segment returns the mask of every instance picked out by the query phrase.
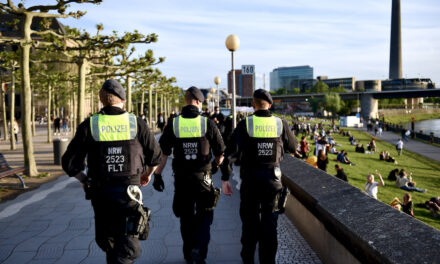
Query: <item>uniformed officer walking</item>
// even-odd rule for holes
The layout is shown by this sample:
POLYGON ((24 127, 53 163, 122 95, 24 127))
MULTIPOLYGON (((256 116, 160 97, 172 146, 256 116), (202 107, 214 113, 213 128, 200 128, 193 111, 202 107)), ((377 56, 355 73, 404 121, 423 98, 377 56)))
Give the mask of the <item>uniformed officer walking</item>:
POLYGON ((298 142, 290 130, 286 121, 271 115, 269 110, 273 102, 270 94, 261 88, 253 93, 253 106, 255 110, 254 115, 247 117, 238 123, 225 152, 225 161, 222 166, 222 179, 227 180, 232 172, 232 164, 241 159, 240 175, 242 182, 240 189, 241 202, 240 207, 240 215, 242 222, 242 235, 241 239, 242 247, 241 256, 244 263, 254 263, 254 256, 257 243, 259 243, 259 257, 260 263, 274 263, 277 249, 277 231, 278 209, 276 200, 282 189, 280 165, 284 152, 294 153, 298 142))
POLYGON ((146 227, 145 223, 137 220, 145 219, 146 211, 141 205, 142 196, 139 187, 147 185, 156 166, 160 163, 161 151, 153 135, 144 121, 127 112, 122 109, 125 101, 125 90, 116 80, 110 79, 105 81, 99 93, 100 100, 104 106, 101 110, 80 124, 74 137, 62 158, 62 166, 69 176, 77 178, 84 186, 86 193, 86 198, 91 200, 95 215, 95 226, 96 242, 101 249, 106 252, 107 263, 132 263, 142 253, 138 237, 142 235, 133 230, 133 226, 146 227), (86 157, 88 170, 86 175, 84 171, 86 157))
MULTIPOLYGON (((214 193, 211 178, 211 168, 217 169, 223 159, 224 146, 222 138, 216 125, 211 119, 200 115, 200 110, 205 97, 197 87, 190 87, 185 94, 186 106, 182 108, 181 115, 175 117, 171 123, 167 124, 159 141, 163 154, 161 163, 155 173, 154 185, 156 189, 163 190, 163 185, 161 173, 167 162, 167 157, 173 153, 174 157, 172 164, 174 175, 175 193, 173 203, 173 212, 180 219, 184 258, 188 262, 205 263, 210 239, 210 226, 213 221, 213 211, 215 196, 221 193, 214 193), (211 163, 211 149, 215 158, 211 163)), ((223 194, 232 195, 232 188, 228 181, 222 181, 223 194)))

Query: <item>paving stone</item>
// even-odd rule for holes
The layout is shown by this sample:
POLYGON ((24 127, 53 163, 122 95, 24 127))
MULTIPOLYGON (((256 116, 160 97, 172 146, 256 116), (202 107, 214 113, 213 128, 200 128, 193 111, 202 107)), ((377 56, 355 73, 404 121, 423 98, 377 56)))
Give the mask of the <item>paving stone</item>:
POLYGON ((16 245, 32 237, 36 236, 39 232, 31 231, 33 232, 26 232, 18 231, 15 235, 10 237, 6 239, 0 239, 0 246, 3 245, 16 244, 16 245))
POLYGON ((81 231, 88 230, 90 227, 90 219, 88 218, 75 218, 71 220, 67 229, 69 231, 81 231))
POLYGON ((56 243, 46 243, 42 245, 41 246, 38 251, 37 254, 34 258, 35 260, 52 259, 56 260, 62 256, 64 247, 65 246, 64 244, 56 243))
POLYGON ((43 243, 45 243, 48 238, 46 237, 40 237, 36 236, 27 239, 21 243, 19 243, 15 249, 15 251, 28 251, 37 252, 40 247, 43 243))
POLYGON ((38 236, 47 237, 53 237, 60 234, 66 230, 68 226, 67 223, 65 224, 51 224, 45 231, 38 234, 38 236))
POLYGON ((100 249, 98 245, 97 245, 95 240, 94 240, 90 242, 89 249, 89 253, 88 257, 100 257, 105 259, 105 253, 100 249))
POLYGON ((69 264, 76 264, 81 263, 81 261, 85 260, 88 255, 88 249, 82 250, 67 250, 65 249, 63 253, 62 257, 56 260, 56 263, 69 264))
POLYGON ((148 240, 144 241, 141 241, 141 245, 142 251, 141 255, 139 259, 137 262, 142 263, 161 263, 165 260, 167 253, 167 249, 165 245, 162 240, 148 240))
POLYGON ((12 245, 4 245, 0 246, 0 262, 7 259, 12 252, 15 247, 15 245, 10 244, 12 245))
POLYGON ((105 255, 101 256, 90 256, 85 259, 80 263, 82 264, 106 264, 106 259, 105 255))
POLYGON ((88 250, 92 241, 94 241, 95 237, 94 235, 90 235, 86 236, 87 235, 83 235, 75 237, 66 244, 65 249, 70 250, 88 250))
POLYGON ((14 252, 1 264, 16 264, 27 263, 35 256, 36 252, 14 252))
POLYGON ((51 221, 43 220, 36 220, 38 221, 34 221, 25 228, 24 231, 25 232, 35 231, 42 232, 46 230, 48 228, 51 221))

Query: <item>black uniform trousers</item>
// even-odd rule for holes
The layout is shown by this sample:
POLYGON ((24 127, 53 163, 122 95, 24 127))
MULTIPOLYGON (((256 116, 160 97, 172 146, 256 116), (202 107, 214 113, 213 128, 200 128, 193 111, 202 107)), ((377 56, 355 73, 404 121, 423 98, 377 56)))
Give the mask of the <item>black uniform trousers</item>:
POLYGON ((95 238, 98 245, 106 254, 107 263, 112 264, 131 264, 134 260, 140 256, 141 252, 140 244, 138 238, 131 235, 125 235, 126 217, 132 214, 134 208, 137 204, 137 202, 131 200, 124 190, 126 188, 118 188, 122 190, 114 192, 114 188, 97 192, 92 199, 92 204, 95 215, 95 238))
POLYGON ((277 250, 277 229, 278 213, 273 213, 274 199, 276 194, 282 187, 281 181, 275 177, 273 169, 261 169, 253 171, 242 171, 241 175, 242 179, 240 190, 241 203, 240 204, 240 215, 242 222, 242 235, 241 239, 242 247, 241 255, 242 259, 245 264, 254 263, 254 257, 257 243, 259 243, 259 257, 260 263, 268 264, 275 263, 275 259, 277 250))
POLYGON ((202 261, 207 258, 208 246, 210 239, 210 227, 213 221, 213 210, 207 212, 205 203, 208 190, 202 183, 204 173, 180 174, 174 174, 175 180, 175 192, 173 202, 173 211, 176 217, 180 218, 180 227, 183 244, 183 252, 185 260, 191 260, 202 261))

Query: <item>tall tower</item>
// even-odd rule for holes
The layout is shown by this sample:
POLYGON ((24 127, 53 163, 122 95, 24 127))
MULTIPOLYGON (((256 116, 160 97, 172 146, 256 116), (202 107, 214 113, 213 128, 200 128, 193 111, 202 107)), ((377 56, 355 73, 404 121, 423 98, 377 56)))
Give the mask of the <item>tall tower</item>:
POLYGON ((391 29, 390 55, 389 79, 397 79, 402 78, 402 58, 401 35, 401 15, 400 0, 392 0, 392 6, 391 29))

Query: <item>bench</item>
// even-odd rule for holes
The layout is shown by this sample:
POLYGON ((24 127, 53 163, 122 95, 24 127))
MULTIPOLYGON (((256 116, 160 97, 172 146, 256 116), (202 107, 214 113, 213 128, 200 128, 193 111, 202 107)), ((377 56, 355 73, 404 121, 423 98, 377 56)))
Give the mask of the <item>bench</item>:
POLYGON ((20 181, 23 189, 26 189, 27 187, 24 181, 21 176, 17 175, 20 173, 22 173, 24 172, 26 168, 24 167, 15 168, 11 168, 8 164, 4 156, 0 152, 0 179, 6 177, 13 176, 17 177, 20 181))

